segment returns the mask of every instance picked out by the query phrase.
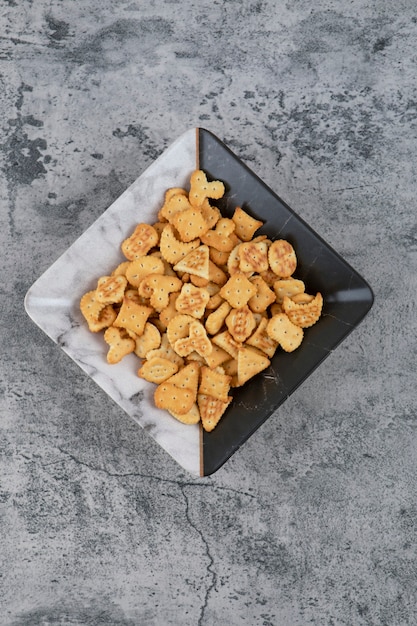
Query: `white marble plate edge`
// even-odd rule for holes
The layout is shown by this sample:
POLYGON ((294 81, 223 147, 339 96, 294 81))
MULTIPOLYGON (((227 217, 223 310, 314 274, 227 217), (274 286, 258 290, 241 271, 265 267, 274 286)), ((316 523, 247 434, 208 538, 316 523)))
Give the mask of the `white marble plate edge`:
POLYGON ((101 333, 95 334, 89 332, 79 310, 79 301, 84 292, 94 288, 100 275, 105 275, 125 259, 120 250, 121 241, 131 234, 135 225, 141 221, 151 223, 157 221, 157 212, 162 203, 165 190, 170 187, 185 186, 196 165, 196 128, 187 131, 169 146, 134 182, 36 281, 27 292, 24 303, 27 312, 31 319, 55 342, 132 418, 169 454, 189 473, 196 476, 200 476, 200 425, 183 425, 165 412, 157 409, 153 403, 154 385, 139 378, 136 373, 140 362, 134 355, 130 355, 114 366, 107 364, 105 356, 107 348, 101 333))

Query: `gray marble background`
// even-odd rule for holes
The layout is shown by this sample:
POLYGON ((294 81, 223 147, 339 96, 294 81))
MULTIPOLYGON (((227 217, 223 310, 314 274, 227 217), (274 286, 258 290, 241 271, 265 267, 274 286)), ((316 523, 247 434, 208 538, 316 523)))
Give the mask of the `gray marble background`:
POLYGON ((417 10, 414 0, 285 1, 263 0, 0 0, 1 293, 0 472, 1 545, 0 623, 7 626, 95 625, 118 626, 201 625, 411 625, 417 623, 417 469, 416 298, 417 280, 416 169, 416 60, 417 10), (372 311, 361 324, 217 474, 205 479, 191 479, 31 322, 23 308, 23 297, 31 284, 179 134, 194 126, 206 127, 222 139, 370 282, 376 297, 372 311))

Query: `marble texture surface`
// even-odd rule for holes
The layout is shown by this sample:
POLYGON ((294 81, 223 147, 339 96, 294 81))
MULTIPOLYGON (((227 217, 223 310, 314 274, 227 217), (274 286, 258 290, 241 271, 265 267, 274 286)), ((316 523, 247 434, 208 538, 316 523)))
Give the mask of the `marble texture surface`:
POLYGON ((1 213, 2 337, 0 424, 1 624, 6 626, 79 625, 133 626, 237 624, 288 625, 407 625, 417 623, 416 345, 417 208, 416 203, 416 56, 417 14, 414 2, 373 0, 299 2, 190 0, 85 0, 3 0, 0 4, 1 213), (27 317, 22 303, 27 289, 183 131, 202 125, 217 135, 329 243, 367 279, 375 293, 375 305, 360 326, 213 477, 192 480, 27 317))

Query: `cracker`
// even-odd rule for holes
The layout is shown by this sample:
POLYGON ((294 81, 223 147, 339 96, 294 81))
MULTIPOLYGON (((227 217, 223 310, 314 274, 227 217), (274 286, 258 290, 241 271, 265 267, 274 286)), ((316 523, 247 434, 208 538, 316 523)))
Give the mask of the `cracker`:
POLYGON ((159 384, 163 382, 178 371, 178 365, 167 359, 160 357, 156 357, 145 361, 137 373, 139 377, 153 383, 159 384))
POLYGON ((152 248, 158 244, 159 236, 156 230, 151 225, 143 223, 139 223, 135 228, 133 234, 122 242, 121 247, 122 251, 127 259, 131 260, 135 260, 140 257, 146 255, 152 248))
POLYGON ((238 309, 232 309, 226 318, 225 322, 229 332, 235 341, 242 343, 249 337, 255 328, 256 324, 253 314, 247 305, 238 309))
POLYGON ((182 282, 178 277, 167 276, 156 274, 151 274, 141 280, 138 290, 140 295, 150 298, 150 304, 156 311, 160 312, 169 305, 169 295, 174 292, 179 292, 182 286, 182 282))
POLYGON ((220 218, 216 224, 215 229, 209 230, 203 235, 201 237, 201 241, 211 247, 223 252, 230 252, 234 246, 234 242, 230 237, 235 228, 234 222, 228 218, 220 218))
POLYGON ((189 242, 199 237, 201 238, 209 229, 209 228, 201 212, 197 209, 193 207, 188 208, 175 214, 172 220, 172 223, 177 230, 183 242, 189 242))
POLYGON ((225 322, 227 316, 231 310, 231 306, 228 302, 224 301, 216 310, 209 314, 206 320, 205 325, 206 329, 209 334, 214 335, 218 333, 222 327, 225 322))
POLYGON ((213 347, 204 327, 199 321, 194 320, 189 326, 189 333, 187 337, 176 340, 174 346, 173 346, 175 350, 181 357, 190 355, 193 351, 197 352, 200 356, 205 357, 211 354, 213 347))
POLYGON ((238 255, 240 260, 239 265, 240 272, 254 272, 259 273, 263 271, 267 271, 269 267, 268 256, 268 245, 264 240, 256 243, 252 242, 245 242, 238 246, 238 255))
POLYGON ((284 298, 283 305, 283 309, 292 323, 302 328, 308 328, 312 326, 317 322, 321 315, 323 304, 323 299, 321 294, 319 291, 314 298, 309 303, 297 303, 286 296, 284 298))
POLYGON ((158 214, 158 219, 164 219, 171 223, 172 223, 174 218, 177 214, 190 208, 191 208, 188 198, 186 193, 183 193, 184 190, 180 190, 180 193, 172 193, 168 198, 167 197, 163 206, 160 210, 158 214))
POLYGON ((176 308, 178 312, 187 314, 199 319, 199 318, 203 317, 206 305, 210 298, 209 292, 203 287, 200 288, 188 283, 182 286, 180 294, 176 302, 176 308))
POLYGON ((212 229, 218 221, 222 216, 220 211, 216 206, 211 206, 207 198, 203 202, 199 207, 199 209, 206 223, 207 223, 208 229, 212 229))
POLYGON ((97 299, 96 292, 97 291, 93 290, 88 292, 83 295, 80 301, 80 308, 81 312, 90 326, 90 322, 97 322, 99 318, 100 313, 102 312, 106 305, 101 302, 97 299))
POLYGON ((270 360, 264 355, 250 348, 242 347, 239 351, 237 361, 238 361, 237 372, 237 384, 241 386, 256 375, 265 369, 270 365, 270 360))
POLYGON ((111 273, 112 276, 126 275, 126 270, 129 265, 130 265, 130 261, 122 261, 111 273))
POLYGON ((272 291, 262 277, 258 275, 256 275, 249 280, 256 288, 256 294, 249 299, 248 304, 249 308, 255 313, 261 313, 265 312, 270 305, 275 302, 276 295, 274 291, 272 291))
POLYGON ((171 224, 167 224, 162 232, 160 240, 160 250, 164 259, 169 263, 174 265, 189 253, 200 245, 200 240, 196 239, 190 242, 181 242, 176 236, 174 228, 171 224))
POLYGON ((267 318, 263 318, 259 323, 254 333, 246 340, 246 344, 254 347, 258 349, 265 354, 270 358, 274 355, 278 346, 277 342, 269 336, 266 329, 269 321, 267 318))
POLYGON ((238 237, 243 241, 250 241, 253 237, 254 233, 263 225, 263 222, 252 217, 240 207, 236 207, 232 219, 235 223, 236 227, 235 231, 238 237))
POLYGON ((209 395, 223 402, 228 402, 228 393, 230 389, 230 377, 206 366, 202 366, 201 369, 201 374, 198 392, 200 394, 209 395))
POLYGON ((188 389, 192 393, 194 398, 196 398, 198 387, 200 367, 199 363, 195 362, 195 361, 186 365, 177 372, 166 381, 172 384, 178 388, 184 389, 188 389))
POLYGON ((157 408, 163 409, 174 412, 178 415, 183 415, 189 412, 192 408, 195 401, 193 393, 188 389, 183 389, 178 387, 171 383, 165 382, 157 386, 154 395, 154 401, 157 408))
POLYGON ((171 319, 167 326, 167 331, 166 331, 168 339, 172 347, 178 339, 182 339, 189 336, 189 328, 191 323, 195 321, 195 319, 193 316, 185 314, 179 314, 176 310, 176 315, 171 319))
POLYGON ((115 364, 121 361, 124 356, 133 352, 135 348, 135 341, 127 335, 122 329, 111 326, 104 331, 104 339, 107 344, 109 344, 109 349, 107 355, 107 362, 110 364, 115 364))
POLYGON ((266 328, 268 335, 278 343, 284 351, 291 352, 298 348, 301 344, 303 339, 303 329, 293 324, 285 313, 279 313, 273 316, 269 321, 266 328))
POLYGON ((283 278, 290 277, 294 272, 297 266, 297 258, 293 246, 287 241, 282 239, 274 241, 269 247, 268 252, 268 258, 270 267, 276 275, 283 278))
POLYGON ((202 205, 206 198, 219 199, 224 195, 225 188, 223 183, 220 181, 216 181, 208 182, 205 172, 201 170, 197 170, 192 173, 190 180, 190 184, 189 201, 193 206, 198 207, 202 205))
POLYGON ((128 329, 135 333, 135 335, 140 336, 143 334, 147 320, 153 311, 152 307, 143 306, 125 297, 116 319, 113 324, 115 327, 128 329))
POLYGON ((228 397, 226 403, 214 397, 205 394, 199 393, 197 397, 197 401, 203 428, 206 432, 211 432, 216 427, 232 400, 232 397, 228 397))
POLYGON ((105 305, 119 303, 123 300, 124 292, 127 285, 127 280, 125 276, 121 275, 115 276, 101 276, 98 280, 95 296, 97 301, 105 305))
POLYGON ((219 293, 221 297, 228 301, 232 308, 240 308, 248 302, 250 298, 256 294, 256 288, 243 273, 237 272, 231 276, 225 285, 221 289, 219 293))
POLYGON ((200 245, 199 247, 189 253, 178 262, 174 267, 175 271, 187 272, 191 275, 199 277, 203 279, 209 280, 209 247, 205 245, 200 245))
POLYGON ((230 355, 224 350, 218 346, 212 343, 212 349, 211 353, 205 356, 205 361, 208 366, 212 369, 214 369, 230 359, 230 355))
POLYGON ((138 287, 143 279, 150 274, 163 275, 165 267, 163 261, 157 257, 148 255, 139 258, 136 260, 130 263, 126 270, 126 278, 132 286, 138 287))
POLYGON ((178 355, 172 347, 169 341, 166 333, 161 333, 161 342, 159 348, 149 351, 146 356, 148 360, 154 357, 159 357, 166 358, 176 363, 180 367, 184 366, 184 362, 183 358, 178 355))
POLYGON ((185 424, 189 425, 198 424, 200 421, 200 414, 198 406, 196 401, 192 406, 190 411, 184 414, 180 414, 175 411, 169 410, 170 414, 179 421, 185 424))
POLYGON ((304 293, 305 289, 305 285, 303 281, 292 277, 291 278, 276 280, 273 284, 273 288, 276 295, 276 301, 281 304, 283 302, 285 295, 291 298, 296 295, 304 293))
POLYGON ((174 292, 169 295, 169 301, 168 306, 160 311, 159 316, 159 321, 166 327, 168 327, 169 323, 173 317, 179 314, 176 308, 176 301, 179 295, 179 292, 174 292))
POLYGON ((239 348, 241 347, 241 344, 235 341, 235 340, 228 331, 224 331, 220 333, 211 338, 212 343, 220 347, 230 354, 230 357, 237 358, 239 348))
POLYGON ((137 356, 144 359, 150 351, 159 348, 161 341, 161 334, 155 325, 149 322, 146 322, 143 334, 139 337, 135 337, 135 349, 134 351, 137 356))

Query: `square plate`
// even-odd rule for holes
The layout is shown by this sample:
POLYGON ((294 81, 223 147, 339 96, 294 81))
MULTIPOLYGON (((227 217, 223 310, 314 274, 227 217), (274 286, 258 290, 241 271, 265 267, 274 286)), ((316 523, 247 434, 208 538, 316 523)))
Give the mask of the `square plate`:
POLYGON ((296 214, 216 137, 204 128, 194 128, 183 134, 113 203, 29 289, 25 299, 26 310, 35 323, 50 337, 125 411, 139 424, 186 470, 194 475, 206 476, 215 472, 286 399, 360 322, 373 305, 373 293, 366 281, 296 214), (294 246, 298 261, 296 276, 305 282, 310 293, 321 292, 324 299, 323 314, 318 323, 305 331, 303 343, 293 354, 277 350, 269 367, 241 388, 231 391, 234 399, 214 431, 207 433, 198 425, 184 425, 154 406, 152 397, 156 386, 137 377, 139 359, 130 354, 115 366, 106 363, 107 346, 101 334, 90 333, 79 310, 80 297, 87 291, 95 288, 99 276, 108 273, 125 259, 120 249, 121 242, 129 236, 138 222, 155 223, 167 187, 187 186, 192 171, 197 168, 204 169, 210 179, 223 180, 226 190, 225 196, 217 204, 225 216, 231 216, 236 206, 240 206, 265 224, 256 234, 266 233, 271 239, 286 239, 294 246))

